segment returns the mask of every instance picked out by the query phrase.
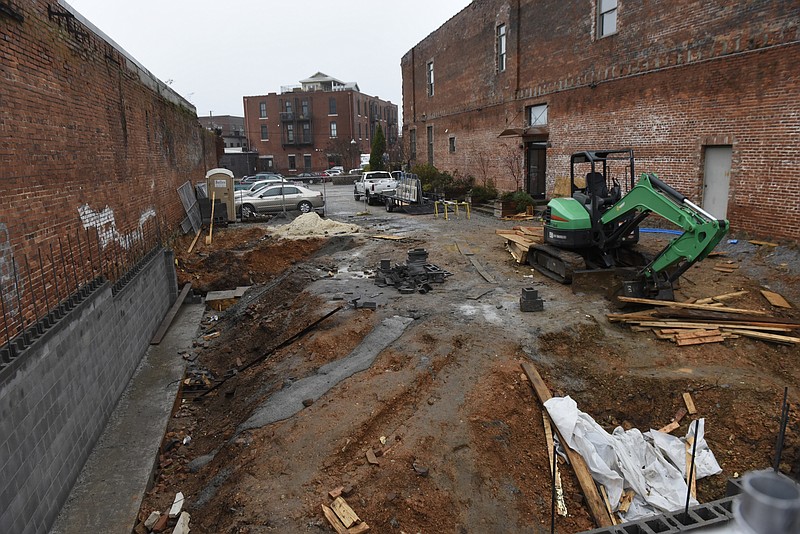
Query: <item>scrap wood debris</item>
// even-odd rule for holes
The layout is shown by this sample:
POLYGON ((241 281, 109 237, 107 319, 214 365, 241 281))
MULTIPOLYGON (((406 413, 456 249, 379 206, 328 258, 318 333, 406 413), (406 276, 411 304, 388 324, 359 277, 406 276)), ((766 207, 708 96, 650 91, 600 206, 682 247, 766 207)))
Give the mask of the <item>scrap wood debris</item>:
POLYGON ((352 509, 339 492, 331 492, 329 494, 339 493, 329 505, 322 504, 322 508, 323 514, 330 524, 338 534, 357 534, 369 531, 370 529, 367 523, 360 519, 353 509, 352 509))
POLYGON ((619 297, 620 301, 651 305, 660 308, 644 311, 607 315, 608 321, 627 324, 639 331, 652 330, 658 339, 668 340, 682 346, 722 342, 742 336, 782 344, 800 344, 800 337, 787 335, 800 327, 800 322, 780 317, 769 316, 766 312, 725 306, 724 301, 744 294, 747 292, 736 292, 698 300, 692 303, 685 303, 623 297, 619 297))
POLYGON ((498 229, 494 233, 506 239, 506 247, 515 259, 517 263, 523 264, 527 263, 527 254, 530 246, 534 244, 541 244, 543 241, 543 227, 521 226, 515 226, 512 230, 498 229))

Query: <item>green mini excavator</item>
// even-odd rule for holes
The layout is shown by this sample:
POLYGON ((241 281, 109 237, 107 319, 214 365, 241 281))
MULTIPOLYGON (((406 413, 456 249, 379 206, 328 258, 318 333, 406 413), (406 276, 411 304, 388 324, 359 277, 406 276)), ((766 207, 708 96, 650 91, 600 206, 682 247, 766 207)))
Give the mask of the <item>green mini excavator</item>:
POLYGON ((729 221, 715 218, 662 181, 654 173, 644 173, 634 185, 634 157, 632 148, 619 150, 587 151, 572 154, 570 166, 571 197, 553 199, 548 203, 544 216, 544 244, 530 246, 528 261, 535 269, 563 283, 571 283, 587 273, 595 280, 598 273, 613 273, 618 281, 614 292, 628 296, 672 300, 674 282, 693 264, 704 259, 721 240, 729 229, 729 221), (639 226, 651 214, 657 214, 684 231, 652 258, 638 250, 639 226))

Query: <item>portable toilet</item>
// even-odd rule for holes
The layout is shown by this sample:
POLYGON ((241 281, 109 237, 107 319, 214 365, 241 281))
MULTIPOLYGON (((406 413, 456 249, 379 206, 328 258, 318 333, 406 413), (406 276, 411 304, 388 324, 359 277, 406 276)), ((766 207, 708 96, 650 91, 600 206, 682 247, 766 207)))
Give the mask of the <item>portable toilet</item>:
MULTIPOLYGON (((209 199, 213 198, 217 201, 225 203, 228 222, 236 222, 236 214, 234 190, 234 175, 230 170, 223 168, 210 169, 206 174, 207 193, 209 199)), ((222 214, 215 214, 215 218, 222 214)), ((218 205, 215 209, 219 208, 218 205)))

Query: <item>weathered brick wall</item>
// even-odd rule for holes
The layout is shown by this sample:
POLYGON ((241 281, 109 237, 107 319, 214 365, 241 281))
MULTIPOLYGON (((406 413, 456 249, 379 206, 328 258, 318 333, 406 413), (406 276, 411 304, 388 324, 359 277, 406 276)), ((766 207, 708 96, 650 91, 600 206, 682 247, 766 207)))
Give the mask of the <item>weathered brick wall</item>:
POLYGON ((596 39, 594 2, 476 0, 412 49, 402 58, 404 113, 404 133, 417 129, 417 161, 426 161, 426 127, 434 125, 434 164, 441 169, 471 174, 481 181, 484 167, 502 190, 513 190, 516 185, 508 171, 509 151, 521 150, 522 137, 497 138, 505 128, 524 128, 526 106, 548 104, 547 190, 552 192, 555 177, 568 174, 568 154, 581 149, 631 147, 636 151, 639 171, 655 171, 695 201, 702 201, 703 146, 731 145, 733 149, 728 215, 735 230, 793 240, 800 238, 800 192, 795 178, 800 172, 800 159, 794 156, 800 139, 800 45, 800 3, 772 1, 708 3, 697 0, 679 0, 667 6, 658 3, 620 2, 617 34, 596 39), (508 27, 508 65, 505 72, 496 72, 495 29, 502 22, 508 27), (435 66, 435 96, 426 94, 426 63, 432 59, 435 66), (449 136, 456 137, 456 153, 449 152, 449 136))

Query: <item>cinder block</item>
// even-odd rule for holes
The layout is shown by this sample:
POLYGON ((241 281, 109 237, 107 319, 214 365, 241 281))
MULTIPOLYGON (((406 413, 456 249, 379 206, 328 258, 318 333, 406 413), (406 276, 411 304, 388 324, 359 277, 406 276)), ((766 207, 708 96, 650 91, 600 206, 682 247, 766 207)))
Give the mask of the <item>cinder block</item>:
POLYGON ((521 298, 519 302, 520 302, 520 310, 523 312, 534 312, 543 310, 543 299, 525 300, 521 298))
POLYGON ((522 291, 521 298, 524 300, 533 300, 538 299, 538 290, 531 288, 523 288, 522 291))

